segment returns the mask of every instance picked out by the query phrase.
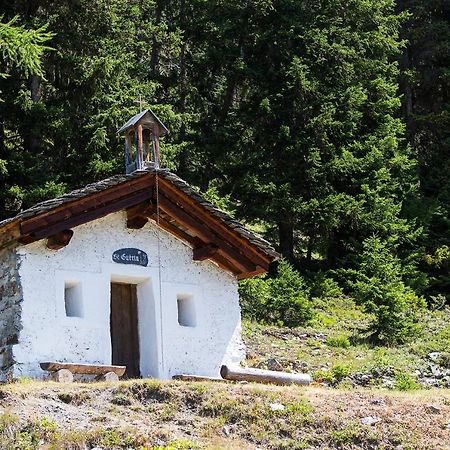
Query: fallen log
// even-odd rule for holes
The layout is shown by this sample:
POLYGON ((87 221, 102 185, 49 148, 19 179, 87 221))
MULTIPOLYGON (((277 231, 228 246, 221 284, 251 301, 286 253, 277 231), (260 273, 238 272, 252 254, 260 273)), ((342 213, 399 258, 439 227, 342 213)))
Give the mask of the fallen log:
POLYGON ((243 381, 248 381, 264 383, 272 383, 280 385, 288 385, 292 384, 305 385, 309 385, 311 382, 311 377, 307 374, 298 374, 283 372, 249 368, 243 368, 235 366, 231 367, 223 364, 220 371, 221 377, 228 380, 243 381))
POLYGON ((189 381, 204 381, 221 382, 225 382, 227 381, 221 378, 217 378, 202 376, 194 375, 182 374, 178 374, 180 375, 176 375, 172 376, 172 379, 176 380, 189 381))

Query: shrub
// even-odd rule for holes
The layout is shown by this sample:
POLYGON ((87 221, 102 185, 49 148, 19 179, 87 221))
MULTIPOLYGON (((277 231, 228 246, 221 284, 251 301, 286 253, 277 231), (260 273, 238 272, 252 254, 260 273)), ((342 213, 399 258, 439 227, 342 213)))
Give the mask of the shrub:
POLYGON ((267 310, 270 300, 271 295, 270 292, 270 285, 269 281, 261 278, 255 278, 251 279, 240 281, 239 288, 240 302, 243 316, 249 320, 262 321, 267 317, 267 310))
POLYGON ((409 373, 402 370, 400 370, 395 373, 395 381, 394 388, 401 391, 407 391, 416 390, 420 388, 420 386, 416 379, 409 373))
POLYGON ((315 276, 313 280, 311 291, 311 296, 323 299, 339 298, 343 296, 343 291, 335 280, 331 278, 326 276, 323 272, 318 272, 315 276))
POLYGON ((340 381, 349 375, 350 375, 351 371, 350 366, 344 364, 338 363, 336 363, 336 364, 332 366, 331 371, 335 380, 339 382, 340 381))
POLYGON ((419 320, 425 308, 425 302, 423 298, 417 296, 414 291, 403 283, 401 276, 401 267, 399 259, 391 253, 384 242, 377 238, 368 238, 364 243, 364 250, 361 256, 360 268, 356 276, 357 281, 351 284, 355 300, 363 305, 367 312, 374 314, 375 318, 371 328, 373 340, 389 344, 400 343, 405 341, 420 331, 419 320))
POLYGON ((336 336, 331 336, 326 339, 326 344, 331 347, 339 348, 343 348, 346 349, 350 347, 350 341, 348 336, 344 335, 340 335, 336 336))
POLYGON ((313 312, 312 305, 308 298, 307 292, 304 281, 300 274, 285 260, 281 260, 278 266, 277 275, 275 278, 267 279, 258 278, 250 280, 245 280, 240 283, 239 291, 241 300, 241 306, 244 317, 262 322, 293 327, 301 325, 307 322, 312 318, 313 312))
POLYGON ((313 372, 312 377, 314 381, 321 382, 325 382, 331 384, 335 383, 335 379, 333 373, 330 371, 322 369, 320 369, 313 372))
POLYGON ((338 383, 348 376, 351 372, 350 366, 341 363, 337 363, 332 366, 333 367, 329 370, 320 369, 314 372, 312 376, 315 381, 321 381, 326 382, 332 385, 334 385, 338 383))

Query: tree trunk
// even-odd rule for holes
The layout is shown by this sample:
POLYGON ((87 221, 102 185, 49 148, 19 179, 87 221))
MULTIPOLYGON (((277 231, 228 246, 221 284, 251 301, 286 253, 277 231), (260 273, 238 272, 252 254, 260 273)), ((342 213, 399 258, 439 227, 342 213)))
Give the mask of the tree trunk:
MULTIPOLYGON (((154 37, 152 41, 152 46, 150 66, 152 74, 155 75, 159 75, 159 65, 160 45, 155 37, 154 37)), ((162 16, 162 4, 161 0, 156 2, 155 17, 155 25, 158 26, 160 25, 162 16)))
POLYGON ((310 264, 312 259, 312 255, 315 239, 314 240, 314 235, 310 235, 308 239, 307 248, 307 253, 306 258, 308 265, 310 264))
MULTIPOLYGON (((26 145, 28 149, 31 154, 38 154, 41 148, 42 140, 42 136, 33 128, 30 129, 25 138, 26 145)), ((29 85, 31 96, 33 103, 36 103, 40 101, 42 96, 42 86, 40 77, 33 75, 29 79, 29 85)))
POLYGON ((279 243, 279 250, 283 257, 293 264, 294 260, 294 230, 292 221, 281 221, 278 223, 279 243))

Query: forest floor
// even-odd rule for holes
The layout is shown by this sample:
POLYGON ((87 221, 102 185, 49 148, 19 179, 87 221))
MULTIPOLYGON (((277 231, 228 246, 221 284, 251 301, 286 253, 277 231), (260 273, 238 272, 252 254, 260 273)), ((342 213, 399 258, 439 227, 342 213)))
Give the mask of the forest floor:
POLYGON ((268 369, 310 373, 318 384, 346 389, 357 387, 380 387, 401 390, 410 390, 435 387, 450 388, 450 308, 427 312, 422 321, 422 330, 416 337, 401 345, 385 346, 371 344, 367 332, 370 322, 370 317, 357 308, 350 299, 340 299, 327 302, 317 309, 316 317, 308 327, 292 329, 272 326, 265 326, 252 322, 244 322, 243 333, 247 348, 246 366, 268 369))
POLYGON ((423 449, 450 450, 450 357, 447 349, 450 338, 450 311, 446 309, 428 313, 420 336, 406 344, 394 347, 373 346, 368 342, 366 331, 370 319, 348 300, 342 299, 317 308, 315 320, 306 328, 290 329, 243 322, 243 334, 247 347, 247 359, 244 364, 254 367, 310 373, 315 380, 310 387, 260 385, 251 383, 138 380, 122 381, 116 384, 100 383, 80 383, 66 384, 23 379, 0 387, 0 450, 125 449, 185 450, 190 449, 374 449, 410 450, 423 449))

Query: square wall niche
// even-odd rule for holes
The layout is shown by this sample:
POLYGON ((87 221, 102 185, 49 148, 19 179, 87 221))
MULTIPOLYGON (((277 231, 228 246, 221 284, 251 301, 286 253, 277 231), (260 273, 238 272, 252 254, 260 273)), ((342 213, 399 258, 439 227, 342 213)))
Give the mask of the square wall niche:
POLYGON ((81 282, 73 280, 66 280, 64 284, 64 295, 65 313, 67 317, 75 317, 82 318, 84 315, 83 307, 82 288, 81 282))
POLYGON ((194 296, 190 294, 177 294, 177 308, 178 322, 180 326, 187 327, 196 327, 197 323, 196 312, 196 307, 195 303, 194 296))

